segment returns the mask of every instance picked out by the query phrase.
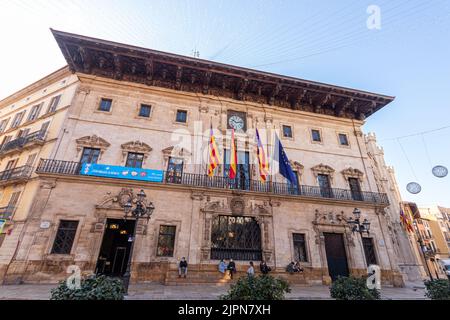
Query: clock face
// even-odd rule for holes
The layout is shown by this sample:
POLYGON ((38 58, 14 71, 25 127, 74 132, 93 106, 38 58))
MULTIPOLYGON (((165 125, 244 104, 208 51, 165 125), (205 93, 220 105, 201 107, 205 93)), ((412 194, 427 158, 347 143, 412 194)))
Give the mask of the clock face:
POLYGON ((236 130, 242 130, 244 127, 244 120, 240 117, 236 115, 234 115, 230 117, 228 121, 230 127, 236 130))

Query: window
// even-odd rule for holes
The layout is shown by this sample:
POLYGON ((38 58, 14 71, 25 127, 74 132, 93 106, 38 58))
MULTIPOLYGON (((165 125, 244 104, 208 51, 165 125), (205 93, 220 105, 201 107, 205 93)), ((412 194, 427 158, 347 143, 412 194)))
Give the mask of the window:
POLYGON ((291 138, 293 137, 292 132, 292 127, 287 125, 283 125, 282 127, 283 131, 283 136, 287 138, 291 138))
POLYGON ((303 234, 295 233, 294 232, 293 237, 294 257, 295 261, 303 262, 307 262, 308 261, 306 251, 305 235, 303 234))
POLYGON ((85 163, 97 163, 100 153, 100 149, 94 148, 89 148, 85 147, 84 149, 83 147, 83 152, 80 161, 82 164, 85 163))
POLYGON ((127 167, 138 168, 142 168, 142 166, 144 158, 144 154, 140 153, 135 153, 129 152, 127 157, 126 166, 127 167))
POLYGON ((32 121, 38 118, 42 105, 42 103, 37 105, 36 105, 32 107, 28 117, 27 121, 32 121))
POLYGON ((26 166, 31 166, 33 165, 37 155, 37 153, 36 153, 29 155, 27 159, 26 166))
POLYGON ((10 118, 6 119, 5 119, 0 122, 0 133, 4 131, 5 131, 5 130, 10 119, 10 118))
POLYGON ((14 159, 9 161, 8 162, 6 166, 5 171, 7 171, 15 168, 18 161, 18 159, 14 159))
POLYGON ((61 95, 59 95, 57 96, 52 98, 48 107, 47 113, 50 113, 55 111, 60 101, 61 95))
POLYGON ((61 219, 57 232, 51 252, 53 254, 70 254, 71 252, 78 225, 78 221, 62 220, 61 219))
POLYGON ((11 128, 15 128, 20 125, 21 122, 24 116, 26 111, 22 111, 24 112, 17 113, 15 116, 13 121, 11 125, 11 128))
POLYGON ((102 98, 100 102, 100 104, 98 110, 100 111, 109 112, 111 111, 112 101, 111 99, 102 98))
POLYGON ((145 104, 141 104, 139 113, 139 117, 150 117, 151 107, 150 105, 145 104))
POLYGON ((368 238, 364 237, 362 238, 363 242, 363 245, 366 259, 367 265, 376 264, 377 264, 377 261, 374 247, 373 240, 372 238, 368 238))
POLYGON ((312 129, 311 131, 312 139, 313 142, 321 142, 322 140, 321 141, 321 136, 320 131, 316 129, 312 129))
POLYGON ((363 200, 362 197, 361 189, 359 181, 357 178, 350 178, 352 177, 348 178, 349 185, 352 197, 352 199, 357 201, 361 201, 363 200))
POLYGON ((166 176, 166 181, 170 183, 181 183, 182 178, 184 161, 183 158, 169 157, 166 176))
POLYGON ((183 110, 177 110, 176 121, 176 122, 185 123, 187 122, 187 111, 183 110))
POLYGON ((30 130, 30 128, 26 128, 28 129, 19 130, 18 135, 17 133, 17 138, 19 138, 26 137, 28 134, 30 130))
POLYGON ((10 140, 11 142, 12 136, 5 136, 2 142, 1 147, 4 147, 10 140))
POLYGON ((338 135, 339 137, 339 142, 341 146, 349 146, 348 137, 346 134, 340 134, 338 135))
POLYGON ((157 256, 168 257, 172 257, 174 253, 175 236, 176 228, 177 227, 173 226, 161 225, 159 231, 157 251, 157 256))
POLYGON ((47 132, 50 122, 50 121, 43 123, 40 130, 40 136, 43 140, 47 132))
POLYGON ((318 174, 317 178, 318 180, 320 191, 322 197, 331 198, 333 197, 330 181, 329 176, 325 174, 318 174))
POLYGON ((4 219, 10 219, 14 212, 18 202, 21 192, 22 191, 17 191, 12 194, 8 204, 7 206, 2 213, 4 219))

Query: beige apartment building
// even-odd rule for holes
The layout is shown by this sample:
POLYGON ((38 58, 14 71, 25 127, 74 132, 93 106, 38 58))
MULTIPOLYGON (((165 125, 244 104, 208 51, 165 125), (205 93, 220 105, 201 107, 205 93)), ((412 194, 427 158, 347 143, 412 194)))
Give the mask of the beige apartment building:
POLYGON ((399 195, 392 168, 385 165, 381 148, 377 147, 375 135, 364 135, 361 128, 366 118, 392 101, 393 97, 284 76, 60 32, 52 31, 69 65, 0 102, 1 138, 3 142, 0 152, 3 217, 8 221, 1 239, 0 254, 0 278, 6 283, 56 282, 67 277, 68 266, 77 265, 83 274, 100 273, 116 276, 123 275, 133 241, 132 281, 154 281, 171 284, 183 281, 193 283, 228 281, 216 270, 220 260, 234 258, 239 273, 245 272, 249 262, 265 260, 275 274, 294 282, 307 284, 328 283, 338 275, 366 275, 368 264, 377 264, 381 267, 383 283, 401 286, 405 281, 419 279, 423 271, 412 248, 410 239, 399 224, 399 195), (279 174, 275 174, 265 183, 260 181, 255 154, 255 131, 258 127, 269 156, 273 142, 269 133, 276 130, 297 177, 297 184, 289 183, 279 174), (123 205, 143 189, 155 208, 150 221, 124 220, 123 205), (222 163, 211 178, 206 176, 208 142, 210 125, 217 137, 222 163), (236 179, 227 178, 231 128, 236 130, 239 165, 236 179), (370 221, 370 232, 361 235, 353 231, 350 219, 356 207, 361 211, 361 218, 370 221), (177 262, 185 256, 189 263, 187 279, 178 279, 177 262), (289 262, 298 260, 303 267, 303 274, 288 275, 285 270, 289 262), (130 235, 135 227, 137 234, 135 240, 130 235))

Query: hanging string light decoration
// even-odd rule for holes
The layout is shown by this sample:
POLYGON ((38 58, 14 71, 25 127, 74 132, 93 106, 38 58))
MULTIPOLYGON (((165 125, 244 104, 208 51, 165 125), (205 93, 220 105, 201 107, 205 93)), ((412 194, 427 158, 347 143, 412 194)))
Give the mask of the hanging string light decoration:
POLYGON ((407 191, 411 193, 412 194, 417 194, 421 192, 421 188, 420 184, 419 184, 415 182, 409 182, 406 187, 407 191))
POLYGON ((445 166, 439 165, 436 166, 432 168, 432 172, 435 177, 442 178, 446 177, 448 174, 448 170, 445 166))

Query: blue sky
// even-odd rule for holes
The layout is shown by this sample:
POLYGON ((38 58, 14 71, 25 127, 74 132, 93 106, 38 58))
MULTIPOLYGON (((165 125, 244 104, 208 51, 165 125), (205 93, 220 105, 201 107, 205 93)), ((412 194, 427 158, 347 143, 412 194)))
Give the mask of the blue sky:
POLYGON ((78 1, 60 0, 0 0, 0 99, 64 65, 65 61, 48 28, 51 28, 190 56, 194 50, 199 51, 201 58, 344 86, 396 96, 396 101, 369 118, 364 128, 366 132, 376 132, 379 143, 384 149, 387 163, 394 166, 404 200, 414 201, 421 205, 440 205, 450 207, 450 176, 443 179, 435 178, 431 173, 432 166, 438 164, 450 167, 450 128, 400 139, 394 138, 450 126, 450 1, 444 0, 417 1, 413 0, 353 0, 327 1, 297 0, 293 1, 193 0, 153 0, 149 1, 87 0, 78 1), (368 29, 365 22, 370 15, 366 12, 368 5, 377 5, 381 11, 381 29, 368 29), (404 188, 409 181, 418 181, 422 186, 422 192, 417 195, 408 194, 404 188), (401 149, 408 155, 409 162, 401 149))

